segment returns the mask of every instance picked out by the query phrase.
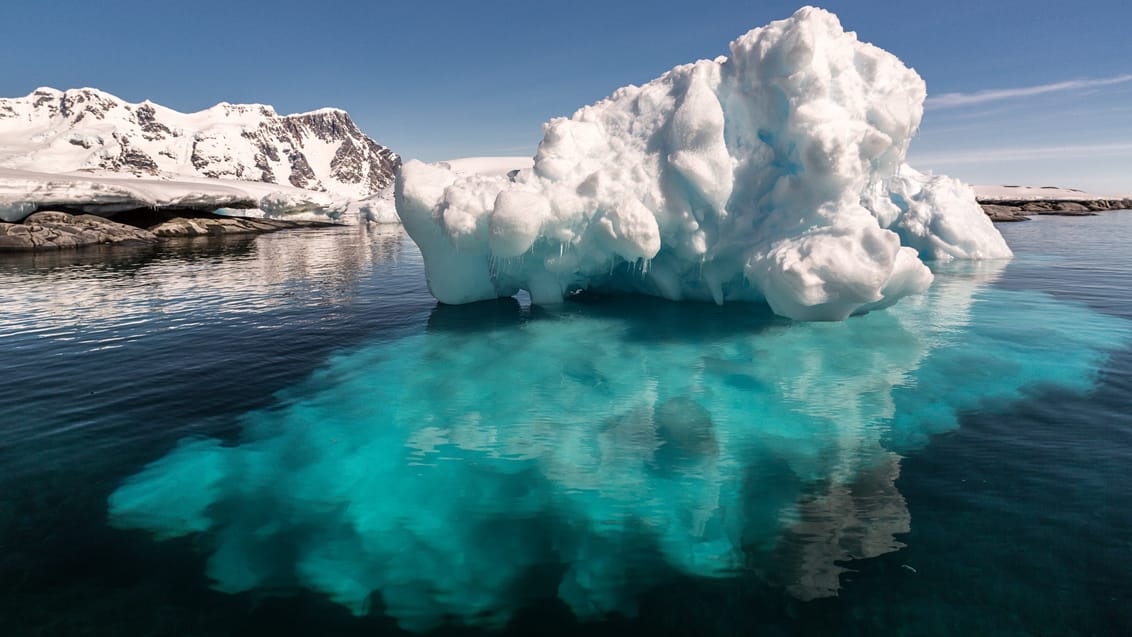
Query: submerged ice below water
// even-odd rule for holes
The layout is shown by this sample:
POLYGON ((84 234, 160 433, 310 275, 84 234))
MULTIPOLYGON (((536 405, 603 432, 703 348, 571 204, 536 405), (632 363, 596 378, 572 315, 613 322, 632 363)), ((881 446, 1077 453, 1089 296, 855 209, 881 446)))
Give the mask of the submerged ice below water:
POLYGON ((895 486, 903 453, 925 446, 930 435, 954 429, 962 412, 1002 409, 1045 387, 1087 393, 1109 352, 1126 347, 1132 337, 1129 322, 1047 294, 989 287, 1006 265, 1002 261, 939 268, 932 289, 893 308, 838 323, 799 324, 745 307, 671 303, 647 299, 582 299, 548 311, 507 300, 433 310, 425 330, 342 350, 303 382, 279 393, 276 405, 243 414, 238 442, 193 437, 122 484, 108 501, 113 526, 146 529, 161 539, 203 532, 209 539, 208 574, 220 591, 312 589, 360 614, 379 608, 410 630, 421 631, 449 622, 501 627, 533 595, 554 594, 581 619, 635 613, 639 593, 677 576, 723 578, 752 573, 804 600, 837 594, 845 562, 898 550, 910 524, 909 507, 895 486), (530 587, 533 571, 554 574, 549 592, 530 587))

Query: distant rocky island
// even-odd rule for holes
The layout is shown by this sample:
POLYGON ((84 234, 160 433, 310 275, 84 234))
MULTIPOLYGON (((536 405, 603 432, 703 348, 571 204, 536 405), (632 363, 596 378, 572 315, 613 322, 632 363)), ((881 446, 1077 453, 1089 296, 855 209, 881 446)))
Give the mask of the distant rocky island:
POLYGON ((996 222, 1012 222, 1029 220, 1032 215, 1087 216, 1107 211, 1132 209, 1132 198, 1106 197, 1074 189, 1068 189, 1051 186, 1037 187, 1007 185, 1009 186, 974 186, 977 200, 990 219, 996 222))

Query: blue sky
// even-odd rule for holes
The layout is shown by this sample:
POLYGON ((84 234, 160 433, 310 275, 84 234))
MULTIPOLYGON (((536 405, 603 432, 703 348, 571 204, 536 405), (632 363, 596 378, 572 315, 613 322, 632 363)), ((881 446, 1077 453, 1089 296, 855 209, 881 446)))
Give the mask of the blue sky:
MULTIPOLYGON (((677 64, 726 53, 728 42, 749 29, 790 15, 800 3, 772 1, 588 1, 371 2, 338 0, 277 2, 6 0, 0 30, 0 96, 23 96, 39 86, 100 88, 133 102, 148 99, 185 112, 205 108, 219 101, 268 103, 287 113, 327 106, 345 107, 369 135, 404 155, 429 161, 471 155, 532 155, 541 136, 540 123, 603 97, 626 83, 642 84, 677 64)), ((979 183, 1059 185, 1109 193, 1132 193, 1132 37, 1132 9, 1124 1, 1022 2, 1010 0, 880 3, 857 1, 822 2, 863 39, 891 51, 926 78, 931 98, 909 161, 917 167, 979 183)))

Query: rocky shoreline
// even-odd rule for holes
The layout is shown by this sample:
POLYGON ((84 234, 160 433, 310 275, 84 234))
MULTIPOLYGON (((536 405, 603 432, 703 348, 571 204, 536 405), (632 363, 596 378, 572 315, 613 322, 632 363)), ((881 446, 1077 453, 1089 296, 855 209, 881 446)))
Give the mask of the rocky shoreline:
POLYGON ((80 248, 86 246, 115 244, 120 245, 157 243, 168 238, 263 233, 289 229, 334 226, 339 224, 313 221, 238 217, 225 216, 192 210, 155 210, 139 209, 122 212, 110 218, 61 210, 44 210, 32 214, 19 223, 0 223, 0 253, 80 248))
POLYGON ((1033 199, 1021 200, 987 199, 979 198, 978 202, 991 220, 995 222, 1004 222, 1027 221, 1033 215, 1086 216, 1113 210, 1132 209, 1132 199, 1075 199, 1071 200, 1051 199, 1033 199))

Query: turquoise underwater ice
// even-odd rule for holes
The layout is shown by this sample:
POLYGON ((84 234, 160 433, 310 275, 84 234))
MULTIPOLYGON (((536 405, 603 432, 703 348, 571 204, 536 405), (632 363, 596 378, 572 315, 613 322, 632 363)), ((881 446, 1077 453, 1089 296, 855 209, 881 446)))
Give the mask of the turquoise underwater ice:
POLYGON ((803 599, 837 594, 840 569, 835 562, 898 550, 909 523, 907 507, 895 487, 901 452, 924 446, 931 435, 956 427, 961 412, 994 411, 1049 386, 1087 393, 1109 353, 1132 340, 1130 323, 1042 293, 993 288, 1002 262, 940 267, 933 288, 894 307, 837 323, 796 323, 745 307, 684 304, 633 298, 576 302, 551 310, 522 307, 512 299, 459 307, 437 306, 426 330, 339 353, 307 381, 280 394, 276 407, 245 414, 238 443, 191 438, 128 480, 109 498, 110 519, 117 527, 146 529, 160 539, 198 533, 209 536, 208 574, 222 592, 307 587, 362 614, 379 604, 406 629, 423 631, 448 621, 501 626, 524 601, 522 581, 531 570, 553 565, 561 572, 556 594, 582 619, 617 612, 632 615, 637 594, 674 573, 712 578, 754 570, 803 599), (856 505, 848 485, 872 484, 869 507, 856 505))

